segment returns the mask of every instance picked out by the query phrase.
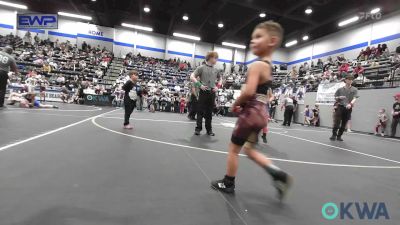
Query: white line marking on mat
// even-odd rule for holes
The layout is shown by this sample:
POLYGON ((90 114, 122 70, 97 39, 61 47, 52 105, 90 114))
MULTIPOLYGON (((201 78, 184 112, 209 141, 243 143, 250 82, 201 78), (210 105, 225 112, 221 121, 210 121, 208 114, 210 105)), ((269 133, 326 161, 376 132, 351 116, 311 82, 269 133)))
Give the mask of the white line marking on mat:
MULTIPOLYGON (((173 146, 184 148, 192 149, 202 151, 215 153, 222 154, 227 154, 227 152, 217 150, 202 148, 191 146, 173 143, 162 141, 152 139, 133 135, 128 134, 113 130, 105 127, 97 123, 96 119, 100 117, 96 117, 91 119, 92 123, 99 128, 117 134, 137 139, 150 142, 156 143, 173 146)), ((323 163, 303 161, 293 160, 274 158, 269 158, 272 160, 286 162, 301 164, 315 165, 326 166, 339 167, 362 168, 386 169, 400 169, 400 166, 377 166, 357 165, 339 164, 323 163)), ((247 156, 243 154, 239 154, 239 156, 245 157, 247 156)))
POLYGON ((114 110, 104 113, 91 117, 82 120, 65 126, 52 130, 46 132, 29 138, 22 140, 0 147, 0 152, 8 149, 15 146, 31 141, 57 132, 77 125, 85 122, 98 117, 114 111, 119 110, 117 109, 115 110, 114 110))
POLYGON ((400 164, 400 162, 398 161, 393 160, 382 157, 369 154, 356 151, 340 147, 323 143, 315 141, 314 141, 307 139, 294 136, 281 133, 276 133, 276 134, 292 138, 308 142, 321 145, 332 148, 340 149, 341 150, 350 152, 366 156, 383 160, 393 162, 399 164, 400 164))
MULTIPOLYGON (((88 118, 88 116, 81 116, 75 115, 63 114, 59 114, 43 113, 36 113, 28 112, 30 113, 26 112, 18 112, 19 113, 23 114, 36 115, 48 115, 53 116, 68 117, 86 118, 88 118)), ((17 113, 17 112, 13 112, 13 113, 17 113)))
MULTIPOLYGON (((162 122, 179 123, 188 123, 192 124, 196 122, 185 121, 181 121, 167 120, 150 119, 138 118, 131 118, 131 120, 146 121, 162 122)), ((121 117, 116 117, 102 116, 102 118, 117 119, 125 119, 121 117)))
MULTIPOLYGON (((52 111, 69 112, 87 112, 96 111, 100 111, 103 109, 99 107, 93 107, 94 108, 92 109, 53 109, 43 108, 35 109, 17 108, 8 108, 8 110, 13 110, 30 111, 52 111)), ((88 107, 92 107, 92 106, 90 106, 88 107)))

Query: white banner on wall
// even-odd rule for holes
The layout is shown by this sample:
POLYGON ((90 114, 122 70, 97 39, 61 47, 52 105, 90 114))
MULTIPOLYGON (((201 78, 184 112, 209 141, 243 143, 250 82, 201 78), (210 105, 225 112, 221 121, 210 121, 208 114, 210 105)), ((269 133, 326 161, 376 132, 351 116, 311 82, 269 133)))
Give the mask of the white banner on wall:
POLYGON ((337 90, 338 89, 344 86, 346 84, 343 82, 337 82, 339 83, 334 83, 320 84, 318 87, 316 98, 316 104, 321 105, 333 105, 335 102, 335 93, 337 90))

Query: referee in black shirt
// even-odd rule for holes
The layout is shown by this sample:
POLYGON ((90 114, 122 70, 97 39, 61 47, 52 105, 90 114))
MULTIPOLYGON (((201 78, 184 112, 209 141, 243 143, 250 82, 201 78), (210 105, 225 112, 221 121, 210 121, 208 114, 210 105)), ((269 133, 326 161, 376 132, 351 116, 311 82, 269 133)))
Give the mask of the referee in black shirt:
POLYGON ((203 117, 205 118, 205 127, 209 136, 215 136, 215 134, 212 130, 212 113, 214 106, 216 93, 218 89, 216 85, 217 80, 219 80, 219 71, 213 66, 217 63, 218 57, 218 52, 208 52, 206 56, 206 63, 196 68, 196 69, 191 75, 191 80, 195 86, 200 88, 199 97, 197 104, 197 125, 195 129, 195 135, 199 135, 202 129, 202 125, 203 117))

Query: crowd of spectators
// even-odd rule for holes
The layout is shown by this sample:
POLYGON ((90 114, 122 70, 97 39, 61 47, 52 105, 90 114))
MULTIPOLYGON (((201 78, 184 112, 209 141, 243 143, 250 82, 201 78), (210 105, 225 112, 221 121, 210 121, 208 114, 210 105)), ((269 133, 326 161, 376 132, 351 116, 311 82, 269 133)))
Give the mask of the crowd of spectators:
MULTIPOLYGON (((143 94, 138 102, 138 109, 146 108, 163 111, 180 111, 181 105, 190 106, 190 96, 193 91, 188 77, 194 68, 191 63, 178 58, 165 60, 128 53, 122 61, 117 76, 108 88, 103 80, 113 58, 113 54, 100 46, 94 47, 84 41, 80 47, 69 42, 50 41, 50 39, 42 40, 36 33, 35 37, 28 31, 23 38, 14 35, 0 36, 1 45, 9 45, 14 47, 15 58, 20 71, 20 75, 10 74, 10 86, 18 86, 29 85, 41 90, 46 88, 62 90, 65 94, 63 100, 68 103, 78 99, 83 93, 92 94, 110 94, 115 97, 113 101, 114 105, 121 105, 123 94, 122 85, 127 79, 127 72, 133 69, 138 70, 140 75, 139 83, 143 94)), ((325 61, 321 60, 306 62, 299 66, 293 66, 286 74, 286 78, 274 86, 276 97, 293 95, 302 97, 308 91, 314 91, 320 83, 338 82, 343 79, 344 74, 351 73, 360 81, 369 80, 364 75, 366 69, 379 66, 377 59, 387 59, 394 70, 394 76, 399 75, 400 56, 398 52, 392 55, 386 44, 361 49, 359 56, 353 60, 346 59, 343 54, 336 57, 329 56, 325 61)), ((220 89, 216 98, 216 113, 226 115, 229 105, 233 102, 235 90, 239 90, 246 78, 245 74, 247 69, 245 65, 232 65, 229 70, 223 62, 221 72, 220 89)), ((278 73, 286 72, 285 68, 279 68, 275 66, 273 70, 276 77, 278 73)))
POLYGON ((344 76, 349 73, 354 75, 355 79, 355 85, 362 85, 366 82, 368 82, 372 79, 380 79, 386 81, 393 80, 393 78, 400 78, 400 72, 399 68, 400 62, 400 51, 398 50, 393 54, 391 54, 386 44, 380 44, 377 46, 370 46, 361 50, 357 58, 351 60, 345 58, 343 54, 334 57, 330 56, 324 61, 321 58, 316 61, 311 61, 310 65, 306 62, 301 64, 298 69, 297 66, 293 66, 287 73, 286 83, 291 81, 298 84, 301 83, 306 86, 308 91, 313 91, 321 83, 325 83, 338 82, 343 80, 344 76), (365 76, 367 71, 374 68, 381 69, 382 75, 376 73, 377 76, 365 76), (384 62, 384 65, 380 65, 380 62, 384 62))
POLYGON ((81 89, 86 93, 101 94, 108 92, 101 83, 103 77, 106 72, 109 65, 113 58, 113 54, 105 49, 101 49, 100 46, 92 47, 84 42, 87 48, 81 49, 69 42, 50 41, 51 39, 41 40, 38 35, 32 37, 31 33, 27 31, 23 38, 21 38, 12 34, 0 37, 2 45, 14 46, 14 55, 20 74, 15 74, 11 73, 9 77, 10 87, 17 88, 25 87, 21 90, 25 90, 27 85, 32 89, 41 89, 39 90, 50 89, 60 90, 67 89, 70 95, 67 99, 72 99, 73 93, 78 94, 78 90, 81 89))

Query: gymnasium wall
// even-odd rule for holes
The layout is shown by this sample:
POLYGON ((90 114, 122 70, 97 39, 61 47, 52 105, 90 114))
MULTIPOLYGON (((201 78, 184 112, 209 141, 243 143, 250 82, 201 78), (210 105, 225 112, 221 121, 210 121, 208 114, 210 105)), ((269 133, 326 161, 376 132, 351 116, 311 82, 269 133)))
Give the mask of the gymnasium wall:
MULTIPOLYGON (((238 50, 237 59, 234 59, 234 55, 235 49, 233 48, 206 43, 187 40, 144 31, 136 31, 117 26, 114 28, 104 27, 87 23, 78 22, 71 19, 66 19, 60 16, 58 29, 51 30, 31 29, 30 31, 34 37, 37 33, 41 39, 45 39, 49 38, 53 41, 59 40, 61 42, 69 41, 73 44, 80 46, 84 41, 94 47, 99 46, 113 51, 117 57, 122 57, 130 52, 139 53, 144 56, 167 59, 174 58, 197 64, 204 61, 204 57, 208 51, 214 50, 218 51, 220 58, 217 67, 222 69, 222 65, 225 61, 228 70, 234 61, 241 63, 245 62, 245 51, 238 50)), ((16 11, 8 9, 0 9, 0 34, 5 35, 12 33, 21 37, 25 35, 26 31, 16 29, 16 11)), ((26 10, 20 12, 28 13, 26 10)))
POLYGON ((384 17, 380 20, 373 21, 365 25, 353 26, 322 38, 310 41, 309 41, 303 45, 289 49, 290 53, 288 59, 288 63, 289 67, 301 64, 307 61, 310 63, 311 59, 316 62, 320 57, 324 61, 330 56, 334 57, 342 54, 349 59, 353 59, 357 57, 361 49, 365 49, 368 45, 375 45, 385 43, 388 45, 390 51, 394 51, 396 47, 400 45, 400 12, 397 12, 384 17))
MULTIPOLYGON (((278 65, 286 63, 288 61, 288 57, 289 55, 286 49, 280 48, 274 52, 274 53, 272 57, 272 62, 274 65, 278 65)), ((245 64, 248 65, 252 63, 258 59, 258 57, 251 53, 250 49, 247 49, 246 52, 245 64)))
MULTIPOLYGON (((386 134, 389 134, 390 130, 391 119, 391 115, 390 115, 394 101, 393 95, 400 92, 400 88, 393 88, 389 89, 381 89, 359 90, 359 94, 360 98, 356 102, 352 115, 352 130, 356 131, 367 132, 372 133, 376 123, 378 111, 382 108, 385 108, 388 115, 390 119, 386 130, 386 134)), ((306 104, 313 108, 315 104, 316 92, 315 92, 305 94, 305 105, 300 105, 295 115, 295 122, 299 123, 303 123, 304 119, 303 113, 306 104)), ((332 127, 333 116, 332 118, 333 106, 320 105, 320 110, 321 126, 332 127)), ((276 115, 275 119, 283 120, 283 111, 277 108, 276 115)), ((397 137, 400 137, 400 125, 398 128, 397 137)))

